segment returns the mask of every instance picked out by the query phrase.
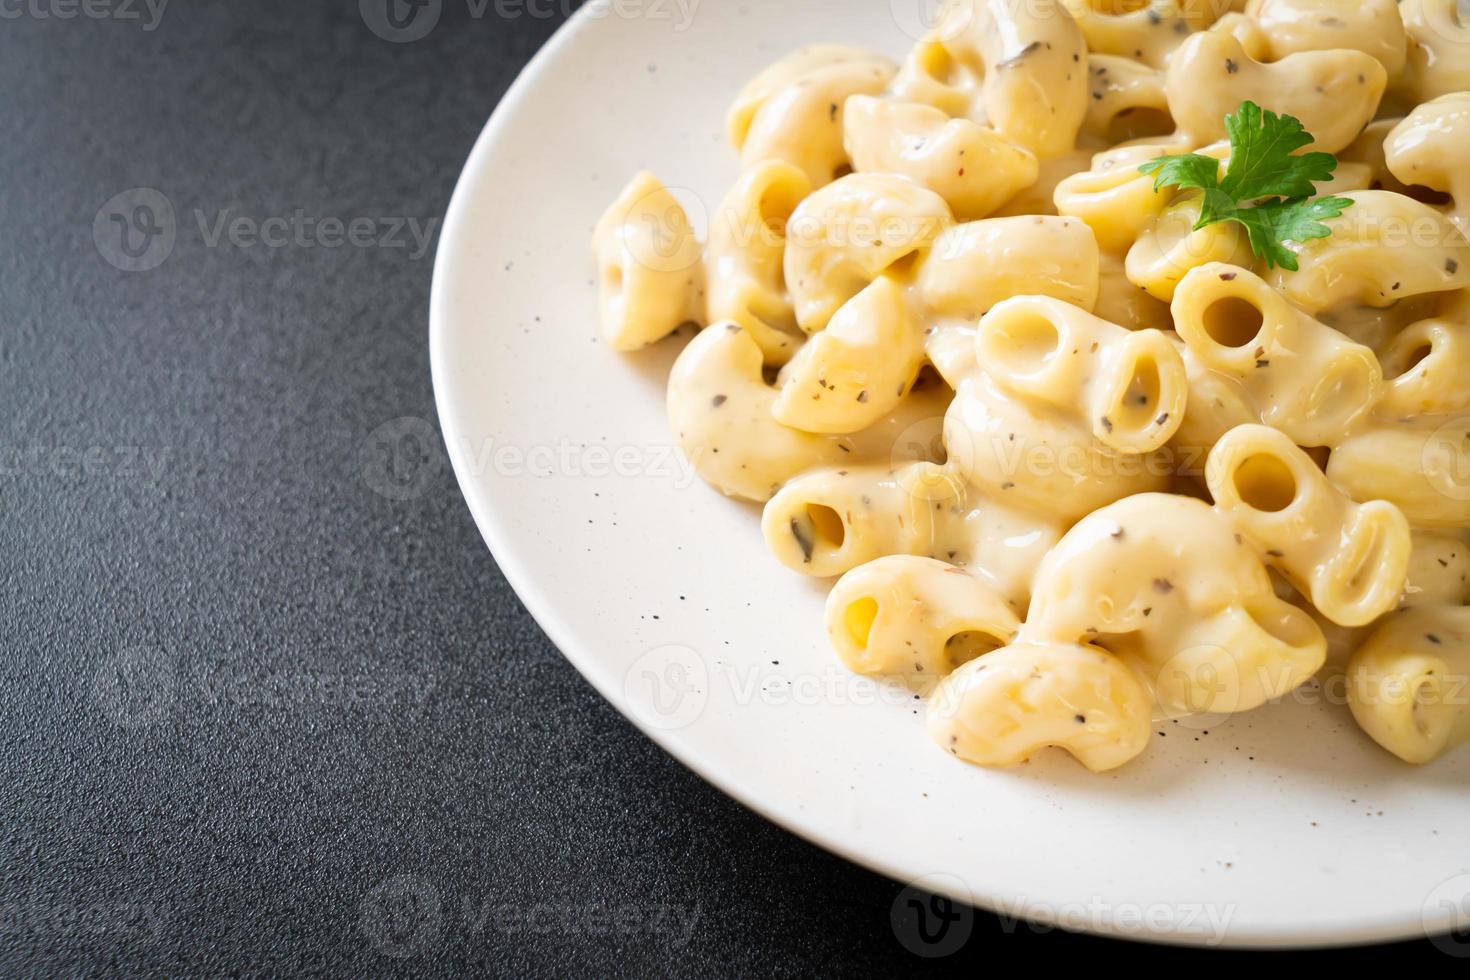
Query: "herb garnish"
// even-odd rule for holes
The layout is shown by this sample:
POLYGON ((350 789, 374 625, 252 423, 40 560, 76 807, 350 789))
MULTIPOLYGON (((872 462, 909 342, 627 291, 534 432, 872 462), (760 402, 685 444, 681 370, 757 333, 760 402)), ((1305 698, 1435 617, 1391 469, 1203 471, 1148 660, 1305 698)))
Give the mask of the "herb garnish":
POLYGON ((1196 230, 1221 221, 1233 221, 1245 227, 1253 253, 1267 262, 1268 267, 1280 266, 1295 272, 1298 268, 1297 255, 1283 244, 1327 237, 1333 232, 1320 221, 1338 216, 1354 202, 1342 197, 1312 198, 1315 183, 1330 180, 1338 162, 1332 154, 1317 151, 1294 156, 1293 152, 1314 142, 1296 117, 1275 114, 1248 100, 1224 120, 1231 144, 1230 160, 1223 180, 1219 175, 1220 161, 1197 153, 1161 157, 1141 165, 1139 171, 1155 177, 1155 191, 1170 186, 1203 191, 1200 219, 1193 225, 1196 230))

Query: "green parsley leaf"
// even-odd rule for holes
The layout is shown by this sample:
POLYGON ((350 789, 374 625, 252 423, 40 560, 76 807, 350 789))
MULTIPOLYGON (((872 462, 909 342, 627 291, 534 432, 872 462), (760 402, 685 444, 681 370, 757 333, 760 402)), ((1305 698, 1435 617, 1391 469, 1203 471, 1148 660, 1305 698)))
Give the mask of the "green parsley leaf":
POLYGON ((1314 139, 1294 116, 1279 116, 1248 101, 1240 106, 1236 115, 1225 117, 1232 149, 1228 170, 1219 187, 1238 202, 1274 196, 1289 198, 1312 196, 1315 182, 1330 180, 1337 164, 1336 158, 1329 153, 1317 152, 1293 156, 1294 151, 1311 144, 1314 139))
POLYGON ((1294 271, 1298 268, 1294 252, 1284 246, 1285 241, 1302 242, 1331 235, 1331 229, 1320 223, 1320 219, 1335 217, 1354 202, 1344 198, 1309 200, 1317 182, 1330 180, 1338 162, 1333 155, 1321 152, 1293 154, 1314 141, 1298 119, 1288 115, 1278 115, 1247 100, 1225 122, 1231 145, 1231 156, 1223 178, 1219 175, 1220 161, 1198 154, 1164 156, 1143 164, 1138 170, 1154 177, 1155 192, 1169 186, 1202 192, 1200 219, 1195 223, 1196 230, 1221 221, 1234 221, 1246 228, 1253 253, 1266 260, 1268 267, 1280 266, 1294 271))
POLYGON ((1299 269, 1296 254, 1284 246, 1284 242, 1302 242, 1330 236, 1332 230, 1320 221, 1337 217, 1353 203, 1350 199, 1338 197, 1310 199, 1299 197, 1285 200, 1278 198, 1255 207, 1235 210, 1226 216, 1226 220, 1235 221, 1245 227, 1254 253, 1265 258, 1269 267, 1280 266, 1292 271, 1299 269))

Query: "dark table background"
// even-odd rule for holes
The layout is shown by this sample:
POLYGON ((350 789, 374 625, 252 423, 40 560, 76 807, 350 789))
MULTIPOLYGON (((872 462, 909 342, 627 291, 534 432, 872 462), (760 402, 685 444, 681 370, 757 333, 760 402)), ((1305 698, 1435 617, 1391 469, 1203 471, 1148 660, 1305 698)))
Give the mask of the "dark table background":
MULTIPOLYGON (((0 7, 0 250, 0 492, 3 496, 0 698, 4 833, 0 846, 0 973, 418 972, 459 967, 500 974, 816 975, 1010 967, 1018 954, 1050 968, 1081 957, 1169 965, 1199 954, 1114 943, 971 915, 962 949, 942 959, 920 959, 901 886, 847 864, 752 815, 673 762, 600 699, 563 660, 517 601, 479 538, 436 446, 416 456, 393 438, 411 417, 435 424, 425 336, 433 254, 393 227, 437 229, 461 165, 489 113, 515 74, 577 4, 571 0, 488 6, 445 0, 437 28, 415 43, 388 43, 369 29, 357 0, 173 1, 158 16, 138 0, 6 0, 0 7), (329 220, 370 219, 374 243, 331 247, 329 220)), ((1457 962, 1423 942, 1392 949, 1395 964, 1421 953, 1442 969, 1457 962)))

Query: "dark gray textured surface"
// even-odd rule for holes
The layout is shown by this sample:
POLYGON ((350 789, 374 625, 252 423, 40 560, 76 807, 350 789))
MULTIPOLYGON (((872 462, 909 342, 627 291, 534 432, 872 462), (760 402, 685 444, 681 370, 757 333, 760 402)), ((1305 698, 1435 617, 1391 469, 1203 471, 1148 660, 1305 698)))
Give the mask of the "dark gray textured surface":
POLYGON ((411 247, 209 242, 217 218, 314 218, 437 221, 464 157, 497 98, 562 17, 471 17, 465 0, 446 0, 440 25, 420 42, 390 45, 367 30, 355 1, 172 3, 152 31, 142 2, 94 5, 109 16, 60 19, 68 0, 30 0, 0 21, 3 288, 0 292, 0 492, 4 492, 0 758, 5 833, 0 845, 0 973, 213 973, 318 970, 360 975, 460 966, 500 974, 889 974, 938 964, 982 971, 1019 953, 1054 967, 1075 956, 1175 961, 1189 956, 979 920, 962 951, 940 962, 910 956, 889 922, 899 886, 848 865, 761 821, 671 761, 600 700, 548 643, 500 577, 446 471, 398 469, 388 479, 424 483, 425 492, 405 501, 377 492, 382 423, 409 415, 434 420, 425 338, 432 252, 414 259, 411 247), (98 247, 93 218, 112 195, 141 185, 165 197, 177 215, 173 252, 152 272, 119 271, 106 212, 98 247))

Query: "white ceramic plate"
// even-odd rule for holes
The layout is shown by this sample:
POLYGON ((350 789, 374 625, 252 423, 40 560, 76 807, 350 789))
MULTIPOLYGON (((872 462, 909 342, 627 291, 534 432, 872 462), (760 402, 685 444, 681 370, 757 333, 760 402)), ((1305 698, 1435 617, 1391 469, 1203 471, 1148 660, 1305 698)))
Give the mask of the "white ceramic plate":
POLYGON ((1094 777, 1060 753, 1008 772, 967 767, 929 744, 917 702, 846 673, 826 647, 821 626, 825 585, 791 575, 763 551, 756 509, 724 498, 697 481, 672 449, 664 411, 664 380, 682 339, 627 357, 596 341, 591 226, 625 180, 645 166, 678 189, 697 223, 737 174, 722 128, 724 108, 746 78, 793 47, 823 39, 863 45, 899 58, 920 29, 923 0, 857 4, 847 0, 621 0, 611 8, 598 1, 579 12, 534 59, 496 110, 467 163, 444 226, 431 301, 432 364, 440 419, 460 485, 478 525, 510 583, 554 642, 600 692, 684 764, 777 823, 855 862, 1002 913, 1100 933, 1172 942, 1267 945, 1369 942, 1448 929, 1456 900, 1470 892, 1470 752, 1411 769, 1369 743, 1331 696, 1267 707, 1208 728, 1164 725, 1143 757, 1114 774, 1094 777))

